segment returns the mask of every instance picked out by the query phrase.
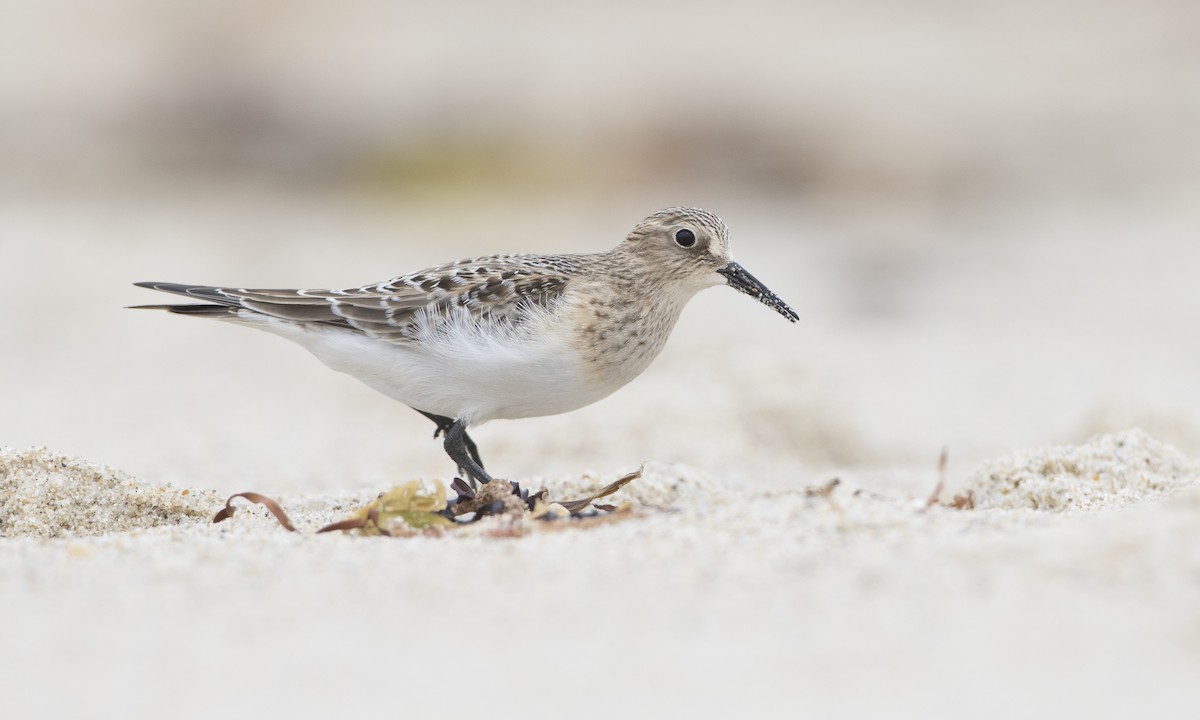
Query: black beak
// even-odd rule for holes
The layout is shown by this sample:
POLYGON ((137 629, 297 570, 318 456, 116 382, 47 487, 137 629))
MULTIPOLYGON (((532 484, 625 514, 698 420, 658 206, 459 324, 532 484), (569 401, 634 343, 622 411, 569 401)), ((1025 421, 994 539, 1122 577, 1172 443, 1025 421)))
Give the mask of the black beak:
POLYGON ((727 284, 740 292, 755 298, 765 305, 775 310, 789 320, 795 323, 798 319, 797 313, 759 281, 736 262, 730 262, 729 264, 716 270, 727 278, 727 284))

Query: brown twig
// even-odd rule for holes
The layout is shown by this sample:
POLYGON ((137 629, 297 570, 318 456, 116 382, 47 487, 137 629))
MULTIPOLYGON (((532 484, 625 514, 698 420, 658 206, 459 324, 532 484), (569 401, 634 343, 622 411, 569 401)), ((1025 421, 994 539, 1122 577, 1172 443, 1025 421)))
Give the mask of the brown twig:
POLYGON ((820 497, 831 500, 832 493, 841 483, 840 478, 834 477, 822 485, 816 486, 810 486, 805 488, 804 493, 805 497, 820 497))
POLYGON ((941 494, 944 489, 945 483, 945 477, 948 460, 948 448, 944 446, 941 451, 938 463, 938 480, 932 493, 927 500, 924 507, 926 509, 935 505, 939 504, 941 494))

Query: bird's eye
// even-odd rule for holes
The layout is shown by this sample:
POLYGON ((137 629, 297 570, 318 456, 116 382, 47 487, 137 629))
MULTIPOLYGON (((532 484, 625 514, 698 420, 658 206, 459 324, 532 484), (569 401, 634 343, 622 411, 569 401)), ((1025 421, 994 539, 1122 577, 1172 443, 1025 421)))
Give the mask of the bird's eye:
POLYGON ((689 248, 694 246, 696 242, 696 237, 693 231, 686 229, 681 229, 676 232, 675 237, 675 241, 680 247, 689 248))

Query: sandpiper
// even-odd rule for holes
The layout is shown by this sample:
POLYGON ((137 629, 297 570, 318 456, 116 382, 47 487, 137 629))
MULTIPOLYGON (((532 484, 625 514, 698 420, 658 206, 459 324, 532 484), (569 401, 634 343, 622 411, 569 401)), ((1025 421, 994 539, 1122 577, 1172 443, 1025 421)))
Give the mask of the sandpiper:
POLYGON ((673 207, 652 214, 635 226, 623 242, 609 252, 559 255, 503 254, 461 260, 366 286, 341 290, 248 289, 142 281, 136 285, 194 298, 203 304, 135 306, 230 321, 264 330, 297 342, 326 364, 417 410, 437 424, 447 454, 470 480, 485 483, 492 481, 467 430, 490 420, 545 416, 574 410, 604 398, 643 372, 663 347, 685 304, 700 290, 723 283, 753 297, 794 323, 799 317, 789 306, 732 259, 728 227, 716 216, 697 208, 673 207))

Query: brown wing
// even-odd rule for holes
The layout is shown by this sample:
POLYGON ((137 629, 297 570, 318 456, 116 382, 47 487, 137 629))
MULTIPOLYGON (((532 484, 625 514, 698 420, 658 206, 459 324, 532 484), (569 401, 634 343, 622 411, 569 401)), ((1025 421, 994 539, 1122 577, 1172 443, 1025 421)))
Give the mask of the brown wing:
POLYGON ((372 285, 343 290, 248 289, 149 282, 135 284, 201 300, 212 304, 151 306, 181 313, 227 316, 243 309, 299 323, 320 323, 343 327, 382 339, 401 342, 413 337, 417 313, 424 310, 445 315, 461 307, 480 319, 487 317, 516 324, 522 320, 524 308, 547 305, 562 293, 570 279, 567 265, 559 261, 551 262, 538 256, 493 256, 446 265, 372 285))

